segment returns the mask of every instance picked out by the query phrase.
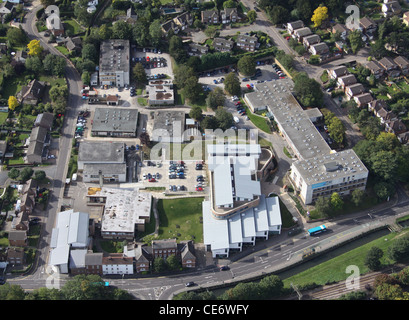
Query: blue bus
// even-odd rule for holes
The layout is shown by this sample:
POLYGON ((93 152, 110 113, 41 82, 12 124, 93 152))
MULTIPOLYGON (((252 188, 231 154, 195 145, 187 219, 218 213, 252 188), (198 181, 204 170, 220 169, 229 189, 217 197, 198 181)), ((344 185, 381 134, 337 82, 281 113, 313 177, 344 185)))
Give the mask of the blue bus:
POLYGON ((318 234, 322 232, 328 231, 327 230, 327 229, 325 225, 321 225, 316 227, 315 227, 308 230, 308 232, 310 236, 318 234))

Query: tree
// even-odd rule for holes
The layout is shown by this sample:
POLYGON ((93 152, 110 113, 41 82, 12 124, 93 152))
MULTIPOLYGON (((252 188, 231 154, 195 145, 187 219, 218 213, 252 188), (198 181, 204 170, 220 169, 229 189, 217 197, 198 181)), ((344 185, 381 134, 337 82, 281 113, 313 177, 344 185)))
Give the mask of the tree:
POLYGON ((228 0, 223 2, 223 7, 226 8, 236 8, 237 6, 237 2, 236 2, 233 0, 228 0))
POLYGON ((46 179, 46 175, 45 171, 41 170, 36 170, 34 174, 35 180, 40 181, 44 181, 46 179))
POLYGON ((194 75, 186 80, 186 82, 183 88, 183 92, 186 99, 187 99, 192 103, 196 102, 199 97, 200 91, 201 93, 201 88, 198 84, 198 79, 196 75, 194 75))
POLYGON ((120 20, 115 23, 112 28, 112 34, 114 38, 119 39, 130 39, 132 34, 132 32, 129 24, 126 22, 122 20, 120 20))
POLYGON ((202 129, 210 129, 214 130, 218 128, 219 124, 218 125, 218 121, 215 117, 211 116, 207 116, 201 121, 201 125, 202 129))
POLYGON ((189 113, 189 116, 197 121, 201 121, 203 117, 203 111, 201 107, 199 106, 193 106, 189 113))
POLYGON ((10 285, 9 283, 3 284, 5 285, 0 286, 0 300, 24 300, 26 294, 22 287, 18 285, 10 285))
POLYGON ((236 74, 232 72, 226 76, 224 83, 224 87, 226 92, 231 95, 235 95, 239 96, 241 92, 240 81, 236 74))
POLYGON ((40 44, 40 40, 31 40, 27 46, 27 47, 29 50, 28 55, 33 56, 39 56, 43 50, 43 49, 40 44))
POLYGON ((181 38, 175 35, 174 35, 170 38, 169 43, 169 54, 175 59, 177 63, 182 63, 186 61, 187 59, 187 55, 186 51, 183 46, 183 43, 181 38))
POLYGON ((271 299, 277 297, 279 297, 282 293, 283 288, 284 286, 282 280, 276 275, 270 275, 270 276, 263 277, 259 283, 261 297, 264 299, 271 299))
POLYGON ((326 216, 328 215, 331 210, 331 203, 329 198, 321 196, 319 196, 316 201, 315 204, 316 209, 321 215, 326 216))
POLYGON ((160 42, 161 42, 162 34, 161 24, 159 19, 157 19, 152 22, 149 27, 149 33, 151 40, 151 44, 156 47, 159 46, 160 42))
POLYGON ((307 74, 303 73, 299 73, 294 79, 294 91, 295 95, 300 102, 305 106, 316 107, 321 107, 323 103, 323 93, 320 84, 315 80, 309 78, 307 74))
POLYGON ((372 154, 369 160, 370 162, 370 170, 374 175, 378 177, 384 181, 393 182, 397 181, 396 172, 398 167, 397 158, 393 151, 381 150, 372 154))
POLYGON ((379 248, 375 246, 373 246, 367 253, 365 259, 365 265, 370 269, 374 271, 378 270, 381 266, 381 262, 380 260, 383 256, 383 251, 379 248))
POLYGON ((146 72, 142 64, 137 62, 133 68, 133 75, 135 80, 140 84, 146 84, 147 80, 146 72))
POLYGON ((324 6, 319 6, 315 11, 314 9, 314 13, 311 19, 312 22, 314 22, 314 27, 320 27, 323 21, 327 19, 328 19, 328 8, 324 6))
POLYGON ((81 76, 81 78, 82 82, 86 85, 89 85, 90 84, 91 76, 89 72, 88 71, 84 71, 81 76))
POLYGON ((51 54, 49 54, 44 58, 43 65, 44 71, 51 75, 56 76, 62 76, 65 72, 66 63, 67 63, 64 57, 59 56, 51 54))
POLYGON ((219 126, 222 130, 226 130, 230 128, 233 124, 233 115, 225 109, 222 107, 220 107, 216 110, 215 115, 215 116, 218 122, 219 126))
POLYGON ((356 189, 351 192, 351 201, 357 206, 358 206, 362 203, 365 193, 363 190, 359 189, 356 189))
POLYGON ((45 8, 51 5, 54 5, 55 4, 55 0, 40 0, 41 5, 45 8))
POLYGON ((81 51, 81 55, 83 60, 90 60, 94 62, 97 62, 98 58, 96 46, 90 43, 86 43, 88 44, 84 44, 81 51))
POLYGON ((159 273, 165 271, 167 267, 166 262, 163 258, 159 257, 158 257, 154 259, 153 264, 153 270, 154 272, 159 273))
POLYGON ((373 188, 374 191, 377 197, 381 200, 385 200, 389 197, 393 195, 395 192, 395 188, 393 184, 386 182, 382 181, 377 183, 376 183, 373 188))
POLYGON ((166 261, 167 265, 170 270, 179 270, 182 266, 180 261, 176 255, 171 255, 167 257, 166 261))
POLYGON ((61 289, 61 292, 66 300, 100 300, 106 298, 107 294, 107 288, 99 275, 78 275, 73 278, 67 281, 61 289))
POLYGON ((184 88, 187 83, 189 78, 195 77, 197 78, 196 74, 195 73, 192 68, 191 68, 186 65, 182 65, 178 66, 174 73, 175 84, 179 87, 177 88, 184 88))
POLYGON ((14 168, 12 168, 8 173, 8 177, 13 180, 15 180, 19 177, 20 173, 20 171, 18 169, 14 168))
POLYGON ((249 10, 247 13, 247 17, 250 23, 252 23, 256 20, 257 16, 257 14, 255 10, 249 10))
POLYGON ((256 70, 256 63, 252 56, 249 55, 245 55, 239 60, 237 65, 240 73, 246 76, 250 76, 255 74, 256 70))
POLYGON ((344 202, 341 197, 337 192, 333 192, 330 199, 331 206, 334 210, 338 210, 342 209, 344 202))
POLYGON ((10 43, 12 45, 25 45, 27 40, 27 37, 23 29, 22 28, 10 27, 7 31, 7 39, 10 43))
POLYGON ((405 238, 400 238, 396 239, 394 243, 387 249, 387 255, 388 257, 396 262, 400 262, 408 258, 409 252, 409 238, 407 237, 403 237, 405 238))
POLYGON ((31 167, 25 167, 21 170, 20 175, 20 179, 23 183, 24 182, 28 180, 32 177, 34 171, 33 170, 31 167))
POLYGON ((360 50, 363 46, 362 34, 361 33, 359 30, 354 30, 348 35, 348 39, 350 43, 351 48, 354 54, 360 50))
POLYGON ((26 59, 25 64, 26 69, 30 71, 36 75, 40 74, 43 70, 43 65, 41 60, 38 56, 34 56, 26 59))
POLYGON ((12 111, 16 110, 15 109, 19 104, 19 103, 15 96, 9 96, 8 103, 8 108, 12 111))
POLYGON ((283 22, 288 20, 289 16, 289 12, 285 7, 278 5, 273 7, 267 12, 272 23, 276 25, 283 22))
POLYGON ((231 289, 227 290, 224 296, 227 300, 258 300, 260 295, 260 289, 258 285, 256 283, 252 282, 246 283, 242 282, 237 285, 231 289))
POLYGON ((225 95, 222 89, 218 87, 217 87, 212 91, 210 91, 206 99, 206 103, 207 107, 213 110, 215 110, 220 106, 224 106, 225 100, 225 95))

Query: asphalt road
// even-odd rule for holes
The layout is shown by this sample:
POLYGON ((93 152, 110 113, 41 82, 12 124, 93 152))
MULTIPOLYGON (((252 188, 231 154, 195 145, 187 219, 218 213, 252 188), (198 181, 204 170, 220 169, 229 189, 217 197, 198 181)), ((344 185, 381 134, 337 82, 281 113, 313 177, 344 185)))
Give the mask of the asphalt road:
MULTIPOLYGON (((49 247, 52 229, 55 223, 55 217, 60 208, 60 201, 63 197, 65 178, 67 174, 68 164, 70 156, 72 140, 75 128, 76 116, 79 109, 82 105, 82 101, 80 93, 82 86, 81 78, 74 66, 67 60, 67 66, 65 71, 69 92, 68 101, 63 125, 59 143, 59 155, 56 161, 54 176, 50 177, 52 180, 52 184, 51 188, 52 192, 46 214, 45 225, 42 229, 42 233, 40 237, 40 252, 37 256, 37 268, 34 276, 40 276, 44 274, 49 252, 49 247)), ((27 32, 29 39, 40 39, 41 45, 55 55, 64 56, 56 49, 52 45, 47 43, 40 35, 35 27, 36 13, 43 6, 37 6, 30 11, 25 17, 22 27, 27 32)))

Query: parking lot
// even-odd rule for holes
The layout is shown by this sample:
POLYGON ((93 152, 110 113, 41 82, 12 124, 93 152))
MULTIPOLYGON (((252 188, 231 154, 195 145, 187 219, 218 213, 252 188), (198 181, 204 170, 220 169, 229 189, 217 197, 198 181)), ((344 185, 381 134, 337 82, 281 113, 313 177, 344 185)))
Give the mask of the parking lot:
MULTIPOLYGON (((243 77, 239 78, 240 80, 242 89, 249 89, 247 85, 253 85, 258 82, 262 82, 267 81, 274 79, 278 79, 279 76, 271 64, 265 64, 263 65, 257 65, 256 68, 260 74, 256 77, 243 77)), ((223 80, 228 73, 234 71, 231 69, 226 69, 222 68, 208 73, 202 73, 199 78, 199 83, 203 86, 208 87, 212 90, 217 87, 224 88, 223 80)))
POLYGON ((133 47, 132 52, 132 66, 139 62, 143 64, 147 77, 152 76, 156 74, 163 74, 167 75, 171 78, 173 78, 173 75, 171 59, 169 54, 156 51, 156 53, 154 49, 143 48, 139 48, 133 47))
POLYGON ((139 173, 139 181, 143 181, 146 187, 158 187, 165 188, 165 192, 169 193, 182 194, 188 192, 202 192, 206 191, 208 181, 206 177, 205 165, 203 165, 201 169, 196 170, 196 165, 202 161, 164 161, 166 162, 158 161, 144 161, 139 173), (203 176, 203 181, 196 181, 199 175, 203 176), (198 185, 200 189, 196 189, 198 185))

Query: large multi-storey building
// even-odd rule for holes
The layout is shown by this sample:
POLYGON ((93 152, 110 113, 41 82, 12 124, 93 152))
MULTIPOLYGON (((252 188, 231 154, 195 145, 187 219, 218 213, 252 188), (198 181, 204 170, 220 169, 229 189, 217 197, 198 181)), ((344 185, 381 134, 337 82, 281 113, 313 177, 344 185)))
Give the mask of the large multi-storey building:
POLYGON ((130 47, 129 40, 110 39, 102 42, 100 46, 99 76, 99 81, 101 85, 105 85, 123 87, 130 84, 130 47))
POLYGON ((330 196, 334 191, 346 196, 354 189, 365 189, 368 175, 368 171, 353 150, 348 150, 337 152, 331 149, 314 125, 308 112, 304 111, 292 94, 293 82, 289 79, 281 79, 256 85, 254 92, 246 94, 244 99, 252 110, 267 109, 276 123, 281 134, 286 140, 298 160, 291 165, 290 179, 303 202, 307 204, 313 203, 319 196, 330 196))

